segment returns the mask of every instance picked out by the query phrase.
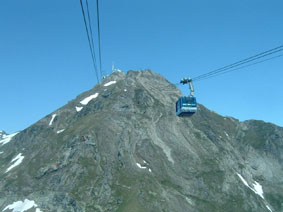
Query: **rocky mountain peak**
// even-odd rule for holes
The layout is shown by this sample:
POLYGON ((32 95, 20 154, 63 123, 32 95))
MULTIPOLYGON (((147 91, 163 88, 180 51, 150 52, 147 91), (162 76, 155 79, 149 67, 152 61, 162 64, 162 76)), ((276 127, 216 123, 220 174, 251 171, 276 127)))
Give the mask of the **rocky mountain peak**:
POLYGON ((22 206, 28 205, 30 211, 114 211, 133 212, 174 211, 179 212, 212 211, 283 211, 282 199, 283 195, 282 177, 283 173, 283 129, 277 126, 259 121, 240 122, 232 117, 223 117, 199 104, 197 114, 190 117, 180 118, 175 115, 175 102, 182 95, 179 89, 159 74, 147 70, 145 71, 130 71, 126 74, 116 71, 104 79, 92 89, 81 94, 64 106, 43 118, 33 125, 12 137, 9 143, 0 146, 0 180, 0 209, 6 212, 13 209, 15 203, 22 206))

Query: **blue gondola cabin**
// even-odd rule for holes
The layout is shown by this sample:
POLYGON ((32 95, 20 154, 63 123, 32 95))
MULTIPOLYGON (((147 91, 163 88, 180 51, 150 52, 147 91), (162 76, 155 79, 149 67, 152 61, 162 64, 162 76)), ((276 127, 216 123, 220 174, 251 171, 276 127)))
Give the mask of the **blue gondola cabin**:
POLYGON ((182 96, 176 103, 176 115, 179 116, 190 116, 197 112, 197 105, 196 98, 193 96, 182 96))

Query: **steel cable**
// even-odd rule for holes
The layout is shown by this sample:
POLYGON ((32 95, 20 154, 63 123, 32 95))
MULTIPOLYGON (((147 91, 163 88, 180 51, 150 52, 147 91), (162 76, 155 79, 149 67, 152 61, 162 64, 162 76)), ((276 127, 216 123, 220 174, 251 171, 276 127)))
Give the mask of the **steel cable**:
POLYGON ((276 56, 263 60, 253 63, 243 66, 241 66, 241 67, 229 70, 224 71, 226 72, 217 73, 219 74, 209 76, 195 80, 193 81, 196 82, 207 79, 214 77, 230 72, 234 71, 248 67, 261 63, 277 58, 282 57, 283 55, 283 54, 281 54, 276 56))
MULTIPOLYGON (((229 65, 223 67, 199 76, 193 78, 192 77, 193 81, 198 81, 202 79, 210 78, 214 76, 217 76, 222 72, 226 73, 228 69, 229 70, 245 64, 259 59, 276 53, 282 51, 283 51, 283 46, 280 46, 275 48, 261 53, 245 59, 229 65)), ((257 64, 256 62, 255 64, 257 64)))
POLYGON ((99 16, 100 18, 99 11, 99 0, 96 0, 97 12, 97 18, 98 34, 98 41, 99 57, 99 62, 100 68, 101 78, 103 75, 102 70, 101 55, 101 46, 100 31, 100 20, 99 16))
MULTIPOLYGON (((94 68, 96 75, 97 80, 99 83, 98 71, 96 66, 96 62, 94 52, 94 48, 93 50, 90 37, 89 33, 90 35, 89 31, 86 18, 84 8, 82 1, 83 0, 80 0, 80 3, 82 11, 85 27, 87 35, 89 46, 90 50, 93 63, 94 68)), ((88 6, 87 7, 88 9, 88 6)))

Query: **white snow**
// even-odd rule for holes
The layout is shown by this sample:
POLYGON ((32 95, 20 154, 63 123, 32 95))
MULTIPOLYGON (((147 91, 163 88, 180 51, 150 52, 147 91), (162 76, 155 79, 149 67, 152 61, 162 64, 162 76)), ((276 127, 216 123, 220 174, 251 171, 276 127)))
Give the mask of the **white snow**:
POLYGON ((87 97, 80 102, 81 104, 86 105, 93 99, 98 98, 96 97, 100 94, 98 93, 94 93, 96 94, 91 95, 88 97, 87 97))
POLYGON ((186 201, 190 204, 193 205, 193 204, 192 200, 187 197, 185 197, 186 201))
MULTIPOLYGON (((136 163, 137 166, 141 169, 147 169, 147 167, 140 164, 141 163, 136 163)), ((149 172, 153 172, 152 171, 149 167, 148 170, 149 172)), ((146 164, 149 164, 144 160, 142 161, 146 164)))
POLYGON ((24 202, 20 201, 14 202, 14 203, 9 205, 3 209, 3 211, 8 210, 12 210, 12 212, 23 212, 28 210, 34 207, 36 208, 36 212, 41 212, 41 211, 35 203, 35 201, 26 199, 25 198, 24 202))
POLYGON ((8 135, 4 135, 2 139, 1 141, 0 139, 0 144, 4 145, 5 144, 9 143, 13 137, 19 133, 20 132, 18 132, 8 135))
POLYGON ((257 194, 263 199, 264 199, 262 186, 257 182, 255 181, 253 184, 254 190, 253 191, 257 194))
POLYGON ((271 208, 267 205, 266 204, 266 208, 271 212, 273 212, 271 208))
POLYGON ((63 130, 59 130, 58 129, 57 134, 61 133, 66 129, 61 129, 63 130))
POLYGON ((240 179, 241 179, 244 184, 245 185, 251 189, 251 188, 248 184, 246 180, 238 173, 237 174, 240 179))
POLYGON ((49 126, 51 126, 54 120, 57 115, 58 114, 53 114, 49 124, 49 126))
POLYGON ((0 154, 3 154, 3 152, 0 152, 0 154))
POLYGON ((254 181, 253 186, 255 188, 250 187, 245 179, 238 173, 237 174, 244 184, 249 188, 255 193, 261 197, 263 199, 264 199, 262 186, 258 183, 259 182, 254 181))
POLYGON ((84 108, 82 107, 77 107, 76 105, 76 111, 79 112, 84 108))
POLYGON ((13 159, 12 159, 11 163, 13 163, 6 171, 5 173, 9 172, 10 170, 22 163, 22 162, 24 158, 24 156, 22 156, 22 153, 20 153, 13 159))
POLYGON ((106 87, 116 83, 116 81, 111 81, 105 84, 103 85, 106 87))
POLYGON ((126 90, 128 89, 124 89, 124 92, 128 91, 126 90))
POLYGON ((140 165, 142 164, 136 163, 137 166, 142 169, 146 169, 147 167, 140 165))
POLYGON ((224 131, 226 136, 229 137, 229 134, 228 133, 224 131))

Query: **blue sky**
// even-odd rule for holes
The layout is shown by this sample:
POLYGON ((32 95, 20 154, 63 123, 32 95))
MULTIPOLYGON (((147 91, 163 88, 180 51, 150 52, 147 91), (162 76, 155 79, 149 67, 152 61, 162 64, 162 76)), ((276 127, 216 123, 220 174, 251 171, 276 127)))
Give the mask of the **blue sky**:
MULTIPOLYGON (((116 67, 124 71, 150 68, 154 71, 160 73, 174 84, 184 77, 194 77, 283 44, 283 25, 282 0, 250 0, 246 1, 206 0, 191 1, 187 0, 168 1, 164 0, 118 0, 100 0, 102 60, 103 71, 110 74, 113 61, 116 67)), ((1 78, 0 89, 1 93, 0 128, 10 133, 24 129, 68 102, 82 92, 92 88, 96 82, 95 75, 92 67, 88 44, 82 17, 79 0, 50 0, 46 1, 30 0, 10 0, 0 2, 0 74, 1 78)), ((198 102, 219 114, 232 116, 241 120, 254 119, 264 120, 283 126, 283 91, 283 57, 271 61, 217 77, 195 83, 195 92, 198 102)), ((95 0, 89 0, 93 17, 95 14, 95 0)), ((179 86, 185 95, 190 91, 184 86, 179 86)))

